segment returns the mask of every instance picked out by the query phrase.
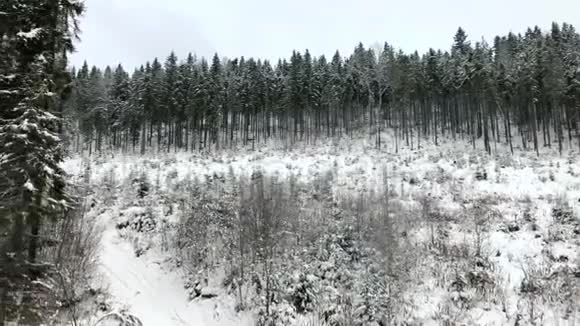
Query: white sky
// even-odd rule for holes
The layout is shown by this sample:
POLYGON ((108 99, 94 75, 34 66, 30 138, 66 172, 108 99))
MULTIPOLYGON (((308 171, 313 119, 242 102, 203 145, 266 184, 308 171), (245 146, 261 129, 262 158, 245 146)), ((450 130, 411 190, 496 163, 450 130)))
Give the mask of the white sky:
POLYGON ((538 25, 544 30, 549 29, 552 21, 567 22, 580 29, 580 0, 352 0, 121 0, 86 0, 87 11, 81 22, 82 39, 71 59, 73 65, 80 65, 86 59, 90 65, 104 66, 121 63, 130 70, 157 56, 163 61, 173 49, 181 59, 189 52, 209 58, 216 50, 220 56, 235 57, 243 55, 276 60, 280 57, 288 58, 293 49, 301 50, 308 48, 313 55, 325 54, 329 58, 337 49, 347 56, 359 41, 367 45, 385 41, 406 51, 425 51, 429 48, 448 48, 459 25, 467 31, 470 40, 480 40, 483 35, 490 44, 496 34, 503 35, 510 31, 523 33, 528 26, 538 25))

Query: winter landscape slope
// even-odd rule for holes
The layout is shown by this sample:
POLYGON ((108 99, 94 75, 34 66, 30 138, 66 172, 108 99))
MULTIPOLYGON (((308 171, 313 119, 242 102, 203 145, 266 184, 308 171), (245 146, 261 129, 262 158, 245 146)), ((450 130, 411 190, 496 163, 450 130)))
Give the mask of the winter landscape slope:
MULTIPOLYGON (((517 152, 513 155, 501 148, 493 157, 465 145, 426 146, 419 150, 403 149, 397 154, 389 150, 377 151, 360 140, 299 147, 286 151, 265 147, 252 151, 205 153, 154 154, 145 156, 119 155, 89 159, 73 158, 64 163, 66 170, 73 175, 90 174, 92 206, 104 228, 101 244, 99 273, 106 284, 109 311, 125 311, 139 318, 144 325, 249 325, 258 320, 258 306, 237 313, 235 294, 222 287, 224 275, 216 269, 203 286, 203 291, 218 296, 206 299, 192 295, 198 284, 190 285, 193 276, 172 249, 175 229, 185 212, 180 207, 189 190, 182 186, 194 179, 207 180, 225 179, 228 174, 249 176, 257 167, 270 175, 276 174, 283 178, 293 176, 305 184, 329 172, 333 175, 332 196, 347 193, 363 193, 380 189, 386 167, 393 200, 402 208, 396 219, 408 219, 408 235, 404 241, 417 250, 413 268, 408 271, 409 284, 399 296, 406 308, 394 320, 412 325, 528 325, 574 325, 580 321, 578 302, 580 275, 580 223, 580 164, 574 151, 560 157, 547 148, 538 159, 534 153, 517 152), (150 184, 146 197, 136 199, 136 181, 145 178, 150 184), (447 259, 455 250, 470 252, 464 259, 447 259), (468 285, 478 276, 482 285, 468 285)), ((300 312, 294 307, 281 307, 289 317, 278 324, 305 324, 320 316, 316 308, 300 312)), ((303 266, 296 266, 296 273, 310 270, 313 283, 325 280, 305 261, 303 266)), ((372 317, 359 324, 372 324, 372 317)))

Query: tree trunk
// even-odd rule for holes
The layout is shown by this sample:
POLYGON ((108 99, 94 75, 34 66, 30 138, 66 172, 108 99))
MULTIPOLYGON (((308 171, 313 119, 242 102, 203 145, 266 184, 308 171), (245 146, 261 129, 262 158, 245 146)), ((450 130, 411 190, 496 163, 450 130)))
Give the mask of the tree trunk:
POLYGON ((536 105, 534 101, 532 104, 532 110, 533 116, 532 114, 533 123, 532 121, 533 134, 534 148, 536 152, 537 156, 539 156, 538 140, 537 133, 538 126, 537 125, 537 118, 536 105))

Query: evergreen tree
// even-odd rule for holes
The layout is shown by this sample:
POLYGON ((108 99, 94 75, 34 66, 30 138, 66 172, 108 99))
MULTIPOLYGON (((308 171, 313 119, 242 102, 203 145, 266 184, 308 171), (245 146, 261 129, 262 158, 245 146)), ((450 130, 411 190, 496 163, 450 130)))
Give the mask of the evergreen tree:
POLYGON ((39 234, 42 223, 58 218, 69 203, 65 190, 64 170, 59 166, 63 159, 61 143, 62 123, 61 113, 63 96, 70 94, 67 88, 72 80, 65 70, 67 62, 67 53, 71 51, 77 18, 84 9, 82 3, 70 0, 42 1, 19 0, 0 3, 0 10, 3 14, 0 32, 0 51, 2 55, 0 66, 0 156, 0 224, 6 226, 11 238, 9 243, 0 243, 2 251, 0 274, 4 275, 8 272, 8 266, 13 267, 12 271, 23 272, 23 266, 37 276, 37 253, 39 249, 39 234))
POLYGON ((163 105, 164 83, 164 73, 163 68, 157 58, 155 58, 152 63, 151 68, 151 79, 147 86, 146 92, 151 94, 151 119, 152 127, 150 130, 150 139, 153 135, 153 125, 155 125, 157 140, 157 149, 161 151, 161 142, 163 138, 162 127, 165 120, 163 105))
MULTIPOLYGON (((224 89, 222 71, 222 65, 217 52, 213 57, 211 66, 209 72, 209 83, 208 88, 209 94, 209 101, 207 111, 207 123, 210 130, 206 129, 206 135, 204 135, 204 144, 207 144, 207 132, 210 132, 212 145, 213 144, 219 142, 217 128, 222 114, 224 89)), ((219 146, 219 143, 216 145, 219 146)))
MULTIPOLYGON (((107 108, 107 111, 102 120, 109 125, 103 127, 104 132, 108 133, 108 127, 112 133, 112 146, 117 146, 123 136, 124 137, 128 137, 129 128, 132 124, 128 121, 131 119, 128 104, 130 93, 130 89, 129 76, 120 63, 115 70, 113 76, 113 82, 109 91, 109 96, 107 108)), ((100 148, 100 138, 99 136, 98 148, 100 148)))
POLYGON ((176 127, 173 123, 178 112, 178 89, 179 73, 177 63, 177 58, 174 52, 171 52, 165 63, 165 70, 162 99, 163 111, 163 122, 165 126, 165 137, 167 140, 167 151, 169 151, 171 146, 174 142, 174 136, 176 127))

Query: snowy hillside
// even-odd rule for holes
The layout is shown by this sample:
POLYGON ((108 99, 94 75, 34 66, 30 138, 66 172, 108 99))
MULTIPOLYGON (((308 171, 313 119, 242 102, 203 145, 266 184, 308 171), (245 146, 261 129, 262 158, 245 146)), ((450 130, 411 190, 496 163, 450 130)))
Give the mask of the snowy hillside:
MULTIPOLYGON (((468 30, 483 31, 475 25, 458 27, 444 49, 427 42, 415 50, 391 40, 370 45, 358 41, 384 33, 371 25, 387 22, 399 27, 388 29, 404 39, 438 39, 427 16, 452 25, 474 13, 468 5, 431 6, 428 16, 404 13, 402 22, 373 15, 386 12, 355 2, 325 17, 312 10, 311 4, 233 6, 224 4, 191 11, 187 1, 165 1, 156 8, 140 0, 109 1, 85 0, 1 0, 0 11, 0 325, 135 326, 332 326, 579 325, 580 317, 580 34, 573 25, 565 22, 513 31, 513 10, 505 10, 506 33, 491 36, 501 25, 485 24, 488 39, 470 37, 468 30), (222 52, 206 57, 183 48, 187 26, 236 38, 247 33, 265 46, 255 47, 220 36, 206 39, 222 52), (261 24, 252 32, 232 23, 234 16, 246 21, 270 19, 272 29, 264 33, 261 24), (67 60, 81 42, 104 41, 98 46, 79 46, 79 66, 67 60), (122 34, 132 28, 148 38, 123 39, 122 34), (100 60, 119 49, 123 53, 107 64, 100 60), (337 45, 327 34, 328 25, 341 39, 337 45), (103 64, 89 62, 91 49, 103 64), (465 15, 450 11, 447 7, 466 9, 465 15), (106 37, 80 34, 85 29, 106 37), (140 9, 153 10, 151 15, 139 15, 140 9)), ((564 4, 565 12, 576 12, 571 4, 564 4)))
MULTIPOLYGON (((101 244, 99 272, 111 297, 107 300, 108 311, 124 311, 137 317, 146 325, 250 325, 259 319, 260 306, 251 306, 238 313, 236 292, 224 288, 225 261, 193 271, 185 264, 175 248, 175 239, 187 210, 183 204, 189 198, 190 183, 219 182, 227 189, 232 174, 249 177, 256 168, 285 180, 292 177, 311 187, 326 174, 332 174, 331 192, 335 202, 346 194, 365 194, 382 190, 384 168, 387 169, 394 222, 403 229, 398 244, 411 251, 407 253, 406 285, 400 289, 397 300, 405 309, 397 309, 393 321, 415 325, 528 325, 563 325, 580 321, 578 301, 580 278, 580 164, 574 152, 562 157, 545 153, 537 159, 533 153, 491 156, 466 146, 446 146, 394 153, 381 152, 345 142, 340 144, 300 148, 287 152, 263 148, 254 152, 223 152, 206 155, 184 153, 137 156, 104 157, 87 160, 76 158, 66 161, 65 170, 74 175, 90 174, 93 208, 104 228, 101 244), (143 180, 147 180, 146 190, 141 189, 143 180), (210 298, 203 298, 200 294, 210 294, 210 298)), ((302 261, 303 265, 290 267, 296 273, 305 273, 316 289, 316 302, 303 311, 289 302, 286 307, 280 299, 273 300, 285 317, 276 320, 278 324, 302 324, 326 321, 332 324, 321 309, 330 303, 323 300, 322 283, 329 279, 318 271, 317 264, 333 264, 333 273, 341 273, 338 259, 325 262, 302 261)), ((220 261, 219 248, 210 246, 216 253, 205 256, 208 261, 220 261)), ((341 296, 340 278, 327 283, 341 296)), ((353 320, 364 318, 361 311, 354 311, 353 320)), ((292 259, 307 259, 299 255, 292 259)))

